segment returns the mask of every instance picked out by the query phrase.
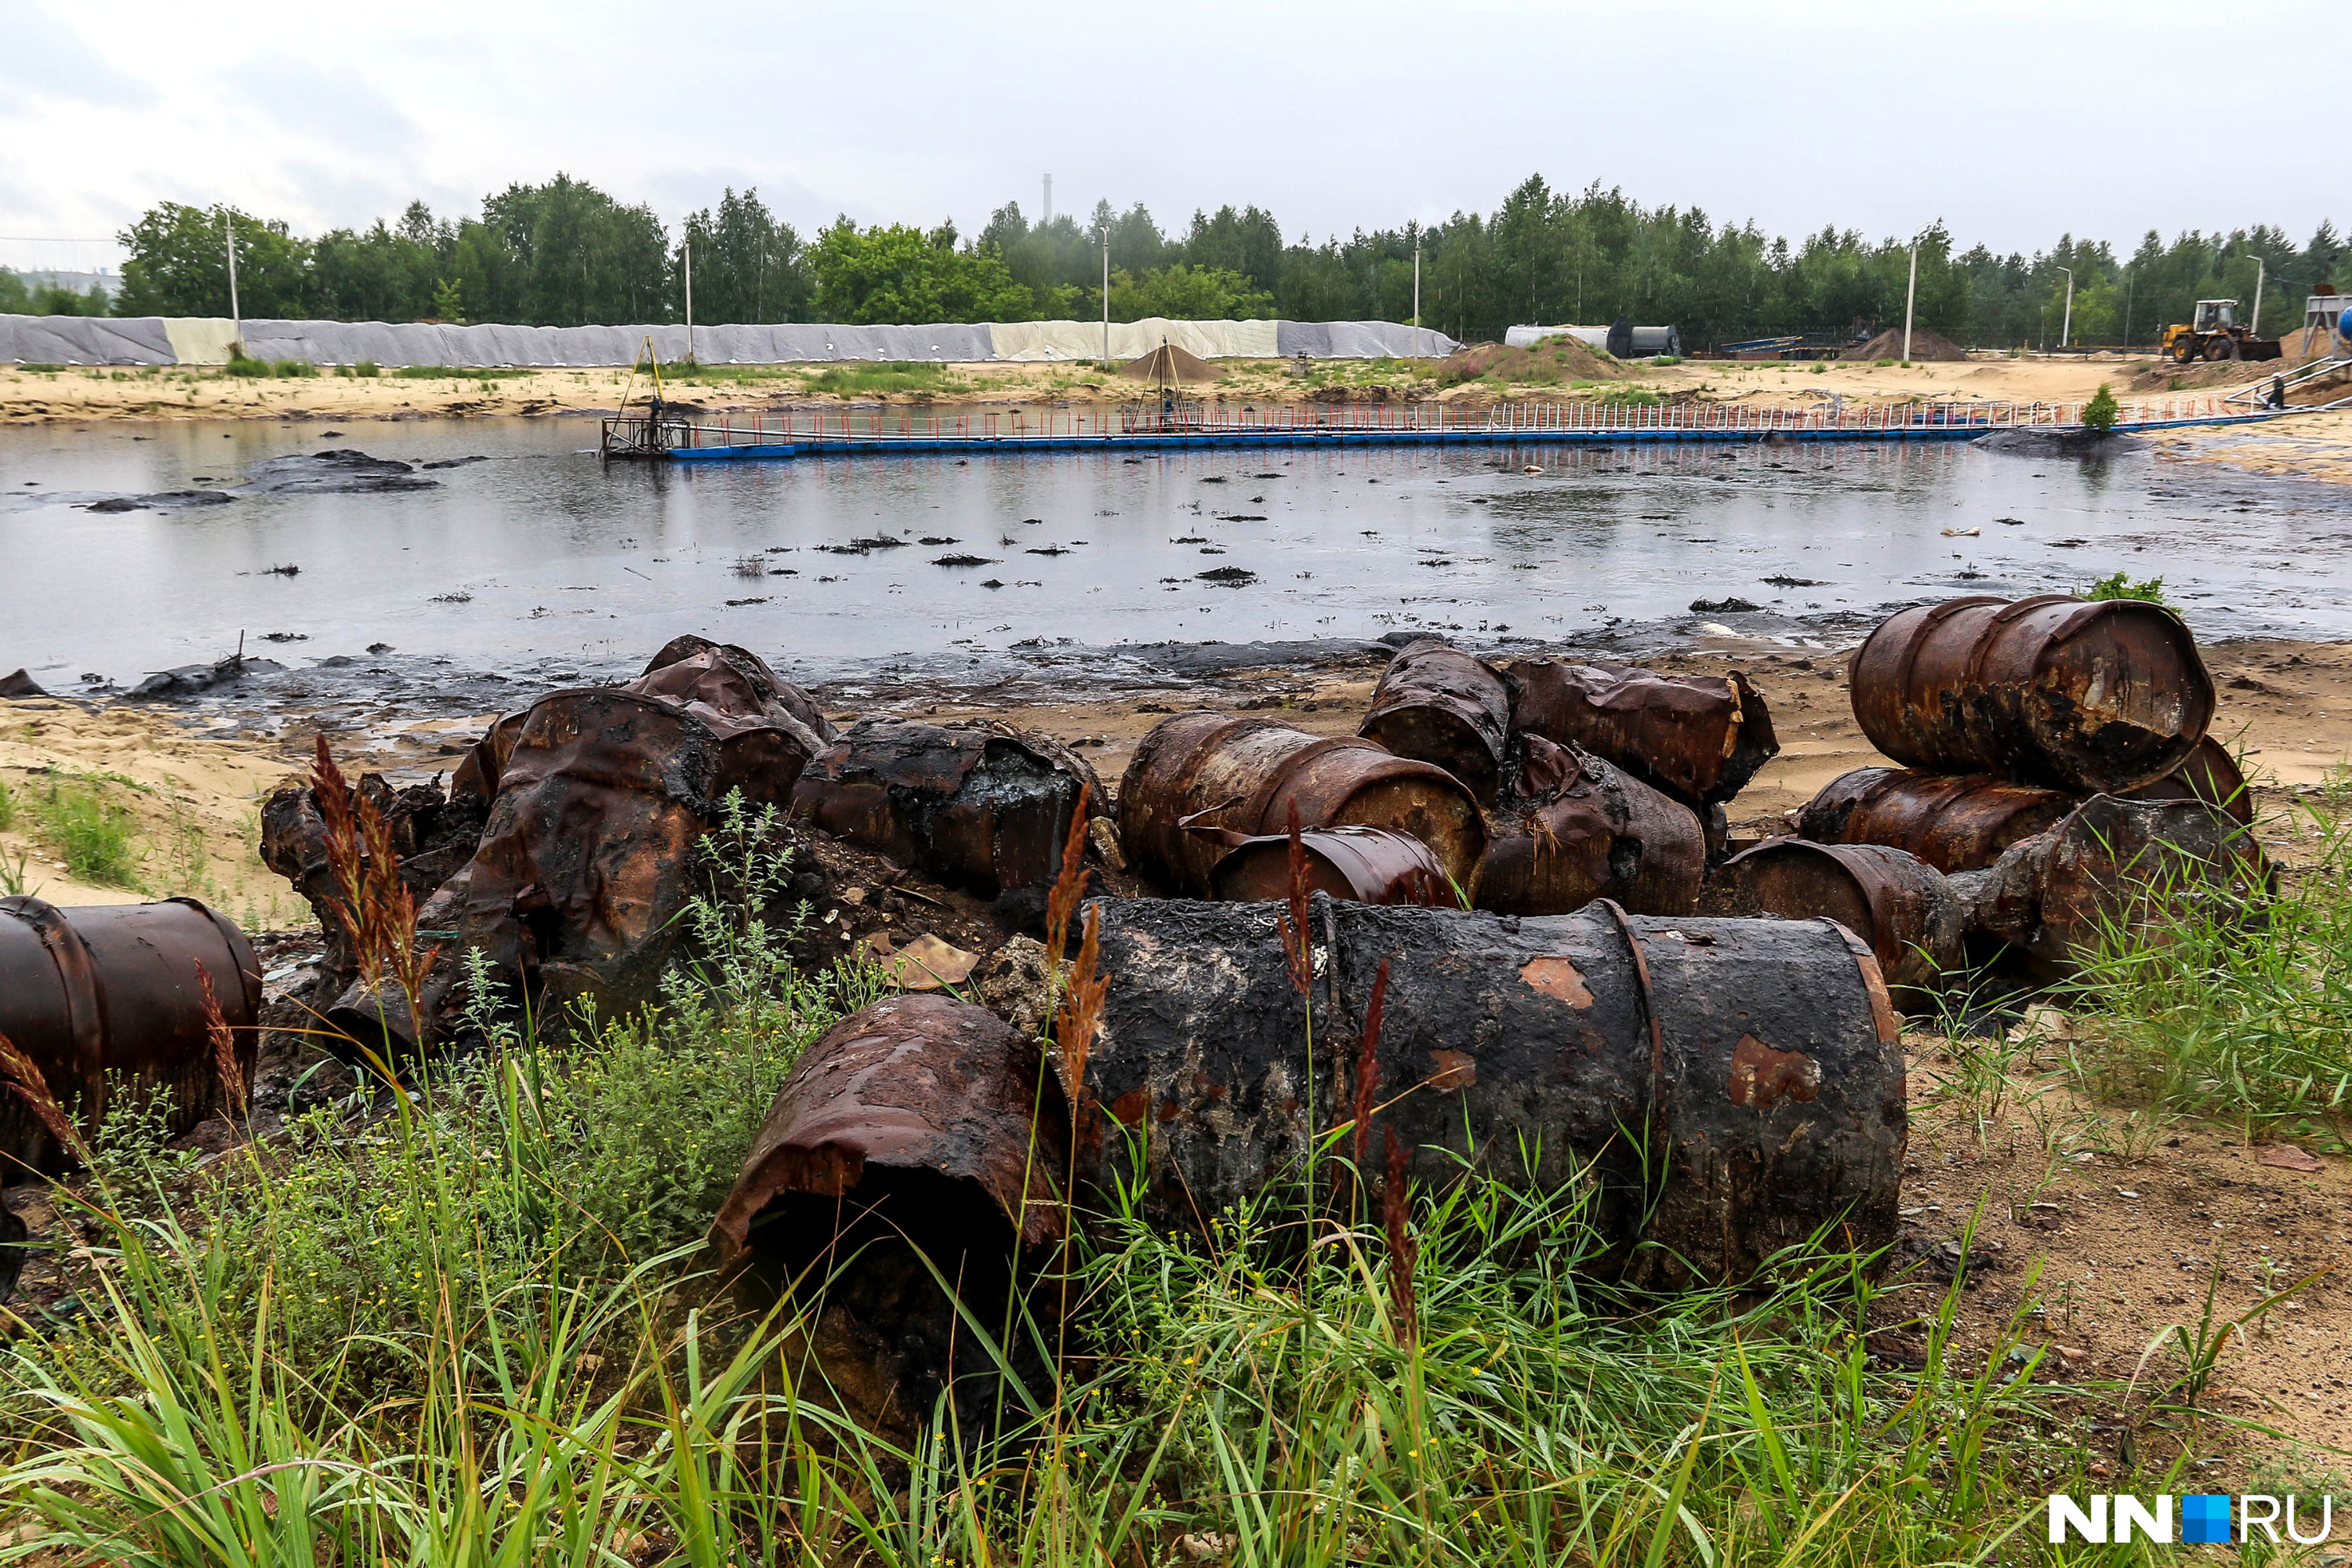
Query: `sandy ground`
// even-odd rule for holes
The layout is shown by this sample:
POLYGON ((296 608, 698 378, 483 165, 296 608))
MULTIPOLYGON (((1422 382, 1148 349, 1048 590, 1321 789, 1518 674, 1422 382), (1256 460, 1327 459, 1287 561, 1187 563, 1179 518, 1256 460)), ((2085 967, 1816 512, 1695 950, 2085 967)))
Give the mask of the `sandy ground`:
POLYGON ((116 903, 181 895, 198 897, 250 929, 266 929, 308 916, 307 907, 257 859, 260 804, 292 761, 249 742, 212 741, 182 727, 167 712, 121 706, 93 710, 55 700, 0 700, 0 787, 7 790, 9 825, 0 832, 0 890, 31 893, 60 905, 116 903), (90 796, 129 814, 134 886, 76 877, 48 822, 50 792, 90 796))

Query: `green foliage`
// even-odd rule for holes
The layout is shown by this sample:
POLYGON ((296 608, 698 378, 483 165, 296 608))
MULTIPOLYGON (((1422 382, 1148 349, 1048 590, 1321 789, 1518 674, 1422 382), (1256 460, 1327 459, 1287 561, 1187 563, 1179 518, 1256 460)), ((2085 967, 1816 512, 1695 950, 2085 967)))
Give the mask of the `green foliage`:
POLYGON ((2120 414, 2119 405, 2107 383, 2102 382, 2081 413, 2082 424, 2086 429, 2102 434, 2112 432, 2120 414))
POLYGON ((123 288, 116 307, 123 315, 228 316, 231 312, 226 220, 236 244, 238 306, 244 316, 297 318, 310 314, 312 246, 293 237, 284 221, 257 219, 235 209, 202 209, 168 202, 152 208, 121 232, 120 239, 130 254, 122 270, 123 288))
POLYGON ((1270 292, 1255 288, 1246 277, 1229 269, 1188 267, 1181 262, 1151 270, 1139 278, 1123 269, 1113 272, 1110 293, 1112 320, 1129 321, 1153 316, 1174 320, 1268 319, 1275 313, 1274 297, 1270 292))
POLYGON ((17 805, 16 796, 4 779, 0 781, 0 831, 8 831, 16 826, 17 805))
POLYGON ((94 283, 86 290, 79 292, 40 273, 23 274, 0 267, 0 313, 65 316, 106 316, 112 313, 113 300, 101 285, 94 283))
POLYGON ((2294 872, 2279 893, 2254 911, 2226 893, 2187 883, 2164 888, 2129 921, 2116 921, 2071 987, 2089 1029, 2074 1048, 2077 1069, 2098 1092, 2247 1122, 2304 1118, 2337 1124, 2352 1109, 2352 1061, 2344 1046, 2352 1036, 2352 834, 2335 802, 2292 809, 2284 824, 2315 847, 2315 862, 2294 872))
POLYGON ((916 362, 832 365, 809 374, 803 384, 806 391, 841 395, 940 392, 960 385, 961 382, 940 365, 916 362))
POLYGON ((434 318, 443 321, 463 323, 466 320, 463 300, 464 289, 461 283, 457 279, 443 279, 436 281, 434 290, 432 310, 434 318))
POLYGON ((2175 608, 2163 596, 2164 578, 2158 576, 2135 582, 2129 579, 2127 574, 2119 571, 2095 582, 2079 595, 2086 601, 2134 600, 2155 603, 2169 609, 2175 608))
POLYGON ((69 873, 81 880, 121 888, 138 887, 140 855, 136 819, 128 807, 108 797, 99 781, 54 779, 37 802, 41 832, 63 858, 69 873))
POLYGON ((845 217, 821 232, 810 254, 816 287, 814 311, 820 319, 851 324, 940 321, 957 322, 1027 319, 1034 302, 1028 290, 1013 281, 1001 257, 987 247, 959 248, 951 224, 925 233, 901 224, 861 229, 845 217))
POLYGON ((775 218, 753 189, 737 193, 726 188, 715 214, 708 208, 686 218, 686 238, 692 243, 696 317, 703 322, 749 323, 805 320, 813 287, 801 238, 793 226, 775 218))

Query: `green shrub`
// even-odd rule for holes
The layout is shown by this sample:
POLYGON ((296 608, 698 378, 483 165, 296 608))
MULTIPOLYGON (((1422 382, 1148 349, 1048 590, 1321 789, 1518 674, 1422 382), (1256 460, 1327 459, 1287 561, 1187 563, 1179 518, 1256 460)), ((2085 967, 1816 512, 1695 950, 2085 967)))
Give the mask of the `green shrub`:
POLYGON ((52 783, 39 805, 45 836, 56 846, 69 872, 82 880, 122 888, 138 887, 139 858, 137 822, 129 808, 106 798, 94 783, 52 783))
POLYGON ((2158 576, 2136 582, 2129 580, 2126 573, 2119 571, 2095 583, 2082 592, 2080 597, 2092 602, 2129 599, 2154 603, 2177 611, 2163 596, 2164 578, 2158 576))
POLYGON ((375 362, 365 361, 340 367, 337 373, 341 377, 367 379, 377 378, 381 374, 380 368, 375 362))
POLYGON ((8 831, 16 825, 16 797, 5 780, 0 780, 0 831, 8 831))
POLYGON ((19 364, 16 368, 21 372, 30 374, 53 374, 60 373, 65 367, 59 364, 36 362, 28 362, 19 364))
POLYGON ((271 374, 271 368, 268 363, 247 357, 240 348, 233 351, 230 360, 223 368, 223 374, 229 376, 244 378, 263 378, 271 374))
POLYGON ((2119 405, 2108 384, 2103 382, 2083 409, 2081 418, 2084 429, 2102 434, 2111 433, 2119 418, 2119 405))

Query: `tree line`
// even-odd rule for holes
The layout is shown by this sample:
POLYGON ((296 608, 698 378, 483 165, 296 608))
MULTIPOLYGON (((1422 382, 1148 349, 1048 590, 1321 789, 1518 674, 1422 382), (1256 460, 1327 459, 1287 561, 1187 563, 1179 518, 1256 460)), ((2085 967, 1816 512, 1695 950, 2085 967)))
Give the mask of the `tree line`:
MULTIPOLYGON (((559 325, 681 321, 690 255, 694 319, 706 323, 818 321, 865 323, 1097 318, 1108 237, 1112 318, 1411 319, 1418 250, 1422 322, 1467 341, 1496 339, 1514 322, 1675 324, 1693 348, 1788 332, 1843 339, 1901 324, 1914 241, 1830 227, 1795 240, 1674 205, 1645 206, 1615 189, 1558 190, 1533 175, 1490 214, 1457 213, 1442 223, 1287 240, 1273 214, 1255 205, 1195 213, 1181 230, 1164 229, 1142 204, 1033 223, 1010 202, 967 237, 953 224, 857 226, 845 216, 808 237, 776 217, 753 190, 728 191, 673 233, 655 214, 562 174, 487 197, 478 216, 452 219, 415 202, 397 219, 302 239, 284 223, 235 210, 161 204, 129 226, 117 314, 220 315, 229 307, 224 228, 236 236, 240 307, 247 317, 471 321, 559 325)), ((2145 344, 2203 297, 2253 298, 2258 263, 2264 272, 2264 321, 2276 330, 2298 325, 2304 295, 2332 277, 2344 244, 2329 222, 2300 246, 2273 226, 2145 235, 2131 251, 2070 235, 2032 256, 1957 245, 1940 221, 1916 237, 1916 324, 1973 347, 2055 346, 2064 331, 2070 268, 2073 342, 2145 344)))

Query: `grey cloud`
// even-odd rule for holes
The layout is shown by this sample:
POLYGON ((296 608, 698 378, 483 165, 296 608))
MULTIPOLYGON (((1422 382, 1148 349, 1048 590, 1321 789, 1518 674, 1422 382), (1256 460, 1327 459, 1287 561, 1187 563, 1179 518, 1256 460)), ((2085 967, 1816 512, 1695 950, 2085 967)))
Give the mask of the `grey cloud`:
POLYGON ((100 105, 143 108, 158 97, 152 84, 113 65, 44 6, 24 0, 0 0, 0 39, 5 39, 7 57, 5 85, 9 93, 64 99, 100 105))

